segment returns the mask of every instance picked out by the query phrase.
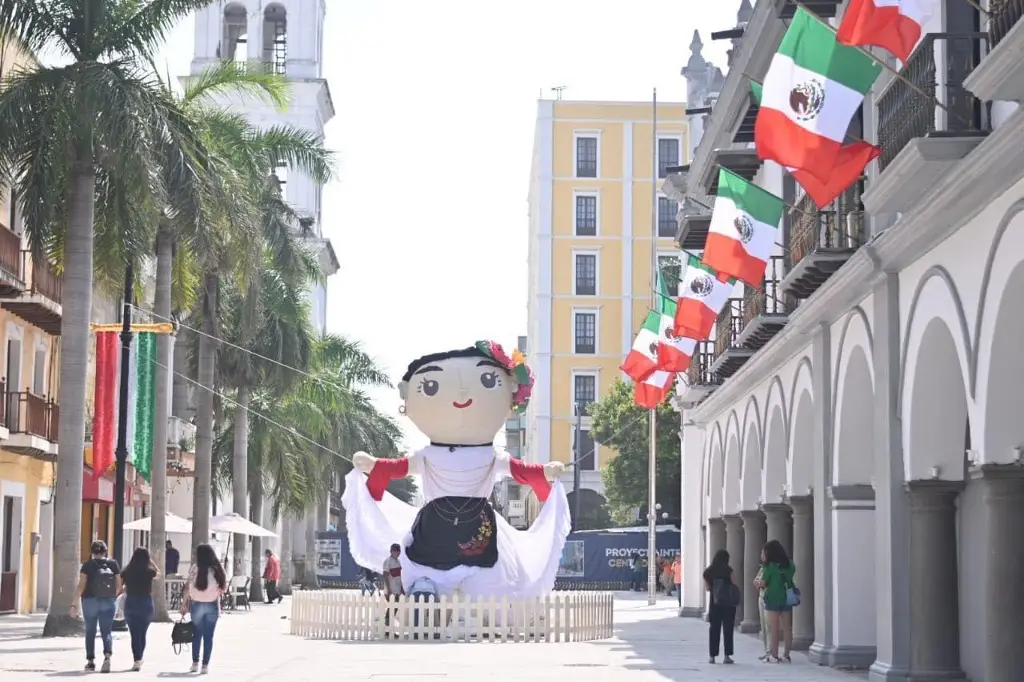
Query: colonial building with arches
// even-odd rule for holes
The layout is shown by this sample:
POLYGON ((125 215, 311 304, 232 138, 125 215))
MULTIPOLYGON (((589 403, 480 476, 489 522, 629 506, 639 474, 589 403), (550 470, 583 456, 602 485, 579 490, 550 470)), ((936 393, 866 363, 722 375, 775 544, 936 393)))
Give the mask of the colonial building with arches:
MULTIPOLYGON (((752 583, 763 542, 778 538, 794 558, 803 602, 794 612, 795 642, 818 664, 869 669, 872 679, 1018 681, 1024 669, 1024 580, 1024 417, 1019 402, 1024 380, 1024 162, 1020 154, 1024 112, 1016 104, 1024 95, 1024 22, 1012 3, 990 2, 984 15, 962 0, 944 0, 906 64, 887 62, 900 77, 883 72, 852 125, 849 136, 878 144, 884 150, 862 179, 824 210, 817 208, 779 165, 758 160, 752 145, 757 106, 749 96, 749 78, 762 79, 793 10, 793 2, 743 0, 729 67, 690 168, 671 182, 689 200, 681 210, 679 239, 684 249, 703 249, 715 181, 719 167, 726 167, 784 198, 789 206, 764 285, 736 293, 678 390, 676 405, 682 413, 684 616, 701 616, 707 606, 701 572, 715 550, 727 548, 745 594, 739 628, 757 631, 757 592, 752 583)), ((846 3, 817 2, 811 8, 837 26, 846 3)))

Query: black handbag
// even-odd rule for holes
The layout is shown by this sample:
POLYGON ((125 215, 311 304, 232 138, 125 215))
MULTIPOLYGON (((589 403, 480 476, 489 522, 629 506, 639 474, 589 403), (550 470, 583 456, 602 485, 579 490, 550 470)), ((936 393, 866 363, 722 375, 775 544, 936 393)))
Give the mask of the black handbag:
POLYGON ((184 645, 190 645, 193 641, 195 626, 191 621, 185 621, 183 616, 181 619, 173 624, 171 633, 172 647, 176 654, 180 654, 184 645))

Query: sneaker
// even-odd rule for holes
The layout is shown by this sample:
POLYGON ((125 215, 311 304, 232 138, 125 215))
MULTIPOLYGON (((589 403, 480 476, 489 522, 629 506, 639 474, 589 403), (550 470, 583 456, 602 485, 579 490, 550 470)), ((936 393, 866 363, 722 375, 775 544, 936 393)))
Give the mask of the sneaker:
POLYGON ((200 675, 204 675, 208 674, 209 670, 208 665, 203 665, 200 671, 200 675))
POLYGON ((716 662, 716 661, 715 657, 710 657, 708 661, 709 664, 715 664, 716 662))
POLYGON ((100 670, 101 673, 110 673, 111 669, 111 661, 109 657, 105 657, 102 663, 100 670))
POLYGON ((728 656, 724 656, 723 664, 733 664, 734 662, 732 658, 728 656))
POLYGON ((92 660, 87 660, 87 662, 85 666, 85 671, 95 671, 96 669, 95 662, 92 660))
POLYGON ((133 671, 141 671, 142 665, 142 661, 135 661, 131 669, 133 671))
POLYGON ((189 672, 191 673, 195 673, 199 671, 199 663, 197 662, 193 662, 190 667, 189 672))
POLYGON ((279 595, 277 599, 277 603, 279 604, 282 603, 284 597, 279 595))

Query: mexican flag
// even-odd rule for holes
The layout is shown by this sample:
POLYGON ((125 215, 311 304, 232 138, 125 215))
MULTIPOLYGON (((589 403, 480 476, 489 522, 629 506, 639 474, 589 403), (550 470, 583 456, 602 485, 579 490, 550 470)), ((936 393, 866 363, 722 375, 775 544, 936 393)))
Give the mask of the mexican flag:
POLYGON ((637 336, 631 349, 620 369, 635 381, 641 381, 658 369, 674 372, 682 372, 688 368, 696 343, 695 339, 674 336, 674 318, 677 304, 666 293, 663 278, 658 274, 660 310, 649 312, 640 331, 637 336))
POLYGON ((823 182, 828 181, 836 164, 850 122, 861 106, 865 94, 876 80, 882 67, 855 48, 839 44, 831 29, 802 9, 798 9, 765 76, 761 105, 755 126, 755 143, 760 159, 774 161, 783 166, 802 170, 823 182))
POLYGON ((735 280, 719 274, 695 257, 688 255, 680 277, 679 294, 675 316, 675 335, 700 340, 709 338, 717 317, 727 302, 734 288, 735 280))
POLYGON ((784 209, 784 202, 777 196, 721 167, 719 174, 718 194, 715 201, 712 219, 703 255, 704 263, 718 272, 738 279, 755 287, 760 285, 763 280, 767 262, 772 253, 784 209))
POLYGON ((921 36, 923 27, 939 10, 939 0, 851 0, 836 34, 837 42, 850 46, 876 46, 884 48, 905 64, 921 36))
MULTIPOLYGON (((881 149, 864 141, 857 141, 840 148, 836 163, 827 181, 819 180, 808 172, 793 168, 786 169, 812 199, 819 209, 823 209, 833 201, 862 176, 867 165, 881 153, 881 149)), ((762 95, 762 86, 757 83, 751 83, 752 95, 755 102, 760 102, 762 95)))
POLYGON ((657 370, 644 380, 635 382, 634 400, 637 405, 647 409, 655 409, 667 398, 672 386, 672 380, 675 375, 671 371, 657 370))

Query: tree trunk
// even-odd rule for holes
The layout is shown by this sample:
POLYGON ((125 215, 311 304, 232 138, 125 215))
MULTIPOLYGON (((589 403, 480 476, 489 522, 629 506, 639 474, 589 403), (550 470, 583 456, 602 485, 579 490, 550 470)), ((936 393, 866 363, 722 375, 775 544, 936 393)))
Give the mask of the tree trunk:
MULTIPOLYGON (((251 602, 259 602, 264 601, 264 592, 261 578, 262 574, 260 570, 262 559, 262 539, 258 537, 253 537, 251 554, 252 570, 252 580, 250 584, 250 593, 249 597, 251 602)), ((262 527, 263 505, 263 487, 262 482, 258 476, 254 478, 250 494, 250 521, 262 527)))
POLYGON ((190 332, 184 328, 180 328, 177 333, 177 337, 174 349, 174 362, 173 366, 177 372, 173 379, 172 415, 188 422, 192 415, 192 408, 190 402, 190 384, 187 378, 190 372, 189 365, 189 343, 191 336, 190 332))
POLYGON ((281 576, 279 582, 279 592, 284 595, 290 595, 293 572, 292 562, 293 532, 293 521, 286 513, 281 519, 281 545, 280 554, 281 576))
MULTIPOLYGON (((247 498, 248 470, 248 446, 249 428, 248 409, 250 401, 250 388, 243 384, 237 391, 237 404, 234 410, 234 434, 232 472, 233 511, 241 517, 246 518, 249 513, 247 498)), ((236 534, 233 539, 233 566, 235 575, 243 575, 248 536, 236 534)), ((255 584, 257 562, 252 565, 253 576, 255 584)), ((261 518, 253 518, 253 522, 261 526, 261 518)))
POLYGON ((58 425, 58 456, 54 495, 54 550, 52 599, 42 635, 51 637, 72 635, 82 632, 82 622, 69 616, 78 579, 80 565, 82 498, 86 410, 86 388, 91 339, 90 323, 93 277, 93 234, 95 171, 91 164, 77 163, 72 166, 69 187, 69 215, 64 249, 63 302, 64 309, 61 324, 61 338, 59 404, 62 415, 58 425))
MULTIPOLYGON (((170 622, 164 590, 163 572, 165 568, 165 558, 167 495, 167 436, 169 412, 169 381, 171 368, 177 366, 171 363, 171 337, 165 334, 157 334, 156 339, 156 362, 154 382, 155 400, 152 461, 151 466, 151 523, 150 550, 152 558, 161 573, 154 586, 154 622, 170 622)), ((161 322, 171 317, 171 296, 173 253, 173 233, 162 220, 158 228, 156 247, 156 278, 154 304, 154 311, 161 322)))
POLYGON ((315 549, 315 536, 317 516, 317 512, 315 508, 307 511, 305 523, 305 543, 306 545, 303 589, 319 589, 319 582, 316 575, 317 563, 317 557, 315 549))
POLYGON ((202 333, 199 337, 198 370, 198 392, 196 398, 196 442, 192 540, 193 546, 210 542, 210 523, 212 488, 212 453, 214 429, 214 390, 217 344, 217 278, 215 274, 207 274, 204 278, 204 290, 202 300, 202 333))

